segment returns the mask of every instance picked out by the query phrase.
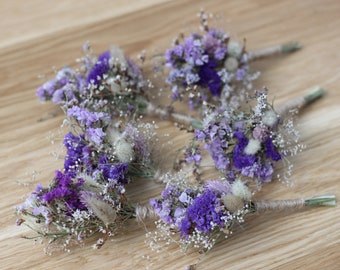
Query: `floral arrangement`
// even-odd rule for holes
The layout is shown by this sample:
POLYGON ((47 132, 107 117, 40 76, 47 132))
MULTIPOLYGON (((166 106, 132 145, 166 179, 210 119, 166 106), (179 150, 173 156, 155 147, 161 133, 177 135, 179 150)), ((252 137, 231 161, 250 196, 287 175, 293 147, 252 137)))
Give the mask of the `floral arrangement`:
POLYGON ((53 179, 47 188, 38 183, 34 192, 26 199, 25 203, 17 208, 18 213, 22 218, 18 219, 18 224, 24 223, 37 232, 37 237, 49 239, 48 247, 51 251, 56 247, 60 247, 68 251, 70 246, 75 243, 84 244, 87 239, 99 233, 98 240, 94 247, 99 248, 103 245, 107 238, 115 235, 118 229, 130 218, 135 218, 135 207, 127 200, 125 187, 136 177, 151 177, 154 173, 152 156, 151 141, 155 136, 150 126, 129 122, 124 128, 112 126, 106 130, 106 137, 100 146, 85 134, 76 135, 70 132, 65 135, 64 144, 66 151, 63 171, 57 170, 53 179))
POLYGON ((200 12, 201 24, 204 34, 192 34, 181 43, 177 40, 174 47, 165 52, 165 63, 171 69, 164 83, 170 84, 172 91, 171 102, 187 99, 190 109, 200 109, 202 119, 195 119, 187 115, 175 112, 172 106, 162 107, 150 101, 148 90, 153 87, 151 81, 146 79, 142 69, 116 46, 96 57, 89 44, 83 45, 84 56, 77 60, 79 67, 75 69, 65 67, 56 72, 55 76, 38 88, 36 94, 41 101, 50 101, 62 108, 71 129, 64 137, 65 156, 63 170, 58 170, 47 188, 39 184, 22 205, 17 207, 18 225, 25 224, 37 233, 33 238, 48 239, 48 248, 55 247, 68 251, 73 244, 85 245, 89 239, 96 239, 95 248, 100 248, 108 238, 116 235, 128 219, 134 218, 139 219, 156 218, 158 232, 155 237, 149 232, 150 245, 157 250, 160 240, 178 243, 186 248, 192 246, 204 252, 210 250, 218 240, 232 232, 233 226, 244 221, 248 215, 267 210, 299 209, 310 206, 335 206, 335 197, 331 195, 304 199, 267 202, 253 199, 252 183, 258 187, 274 178, 276 163, 282 162, 288 165, 282 179, 287 182, 291 173, 292 165, 288 158, 295 155, 303 148, 293 121, 298 109, 306 106, 324 94, 324 90, 319 88, 276 109, 268 100, 267 90, 252 92, 252 82, 259 77, 259 72, 251 72, 248 64, 253 60, 279 53, 293 52, 301 47, 295 43, 248 53, 245 46, 235 42, 223 31, 209 28, 206 13, 200 12), (180 173, 174 175, 167 173, 164 179, 166 186, 159 198, 152 198, 149 205, 131 204, 126 193, 126 186, 136 178, 156 178, 157 164, 153 156, 153 144, 157 142, 154 124, 145 124, 140 120, 144 115, 165 118, 191 126, 195 138, 185 147, 184 157, 178 164, 189 163, 194 164, 194 179, 189 179, 180 173), (209 154, 219 175, 215 180, 201 181, 200 165, 205 153, 209 154))
POLYGON ((288 209, 298 210, 306 207, 317 206, 335 206, 335 196, 331 195, 327 196, 321 196, 305 199, 300 199, 276 201, 268 201, 254 200, 252 192, 244 182, 238 179, 231 183, 224 179, 208 180, 202 185, 185 178, 180 174, 169 177, 167 185, 160 197, 151 199, 150 203, 160 219, 157 223, 157 229, 156 233, 148 233, 149 245, 155 250, 162 250, 162 245, 179 244, 185 251, 190 247, 198 248, 200 252, 206 252, 210 250, 217 241, 227 237, 232 231, 234 224, 243 223, 248 215, 265 211, 280 211, 288 209), (179 234, 179 238, 175 236, 177 231, 179 234))
POLYGON ((205 110, 205 115, 200 127, 194 130, 194 138, 192 143, 187 145, 185 152, 185 158, 180 162, 194 163, 195 171, 198 172, 203 153, 208 152, 214 162, 216 168, 229 182, 233 182, 238 177, 245 178, 248 183, 253 182, 260 188, 262 183, 271 181, 273 177, 275 164, 278 162, 283 162, 286 170, 282 176, 278 174, 277 178, 288 183, 292 170, 293 165, 288 158, 294 156, 304 148, 304 145, 299 142, 299 133, 294 124, 294 118, 299 108, 304 106, 318 98, 324 94, 324 90, 320 88, 316 88, 301 99, 300 97, 276 109, 268 100, 267 88, 262 91, 255 91, 255 95, 249 98, 248 104, 242 108, 235 108, 230 106, 210 107, 205 110))
POLYGON ((186 99, 190 109, 194 109, 201 108, 202 104, 207 101, 211 102, 213 98, 220 103, 235 107, 245 100, 247 92, 252 89, 252 82, 258 78, 260 73, 250 71, 249 63, 257 59, 270 56, 279 53, 287 53, 292 52, 301 48, 298 43, 288 43, 281 46, 277 46, 250 53, 246 52, 245 46, 231 39, 229 35, 223 30, 217 30, 208 26, 207 15, 203 11, 199 14, 201 22, 201 30, 203 30, 203 34, 194 33, 189 36, 176 39, 174 47, 167 50, 165 54, 165 59, 166 65, 170 70, 166 81, 171 87, 173 101, 186 99))

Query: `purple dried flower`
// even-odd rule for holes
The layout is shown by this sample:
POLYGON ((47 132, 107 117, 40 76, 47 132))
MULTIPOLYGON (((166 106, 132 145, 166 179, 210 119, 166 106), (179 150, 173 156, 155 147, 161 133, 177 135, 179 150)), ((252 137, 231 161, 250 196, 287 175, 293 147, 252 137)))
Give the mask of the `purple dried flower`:
POLYGON ((273 159, 271 160, 277 161, 281 160, 282 157, 281 156, 275 149, 275 146, 274 146, 271 138, 267 138, 265 142, 264 141, 265 149, 266 147, 265 153, 267 157, 273 159))
POLYGON ((189 233, 192 226, 195 226, 196 229, 204 233, 209 233, 213 228, 213 223, 219 226, 223 225, 222 217, 224 212, 217 212, 216 209, 220 203, 220 199, 218 199, 216 194, 211 190, 207 189, 200 195, 196 197, 191 205, 187 209, 186 214, 186 218, 183 219, 180 227, 181 235, 184 236, 188 236, 189 233))
POLYGON ((56 171, 55 176, 54 183, 52 187, 45 193, 41 195, 42 202, 49 204, 53 204, 57 201, 63 202, 65 207, 71 212, 77 209, 84 209, 84 205, 80 202, 79 197, 79 187, 82 186, 83 180, 81 179, 77 180, 74 182, 72 178, 67 174, 65 174, 59 171, 56 171))
POLYGON ((233 165, 236 169, 240 169, 251 166, 255 163, 256 159, 255 155, 247 155, 244 151, 245 147, 247 146, 249 141, 247 137, 245 137, 243 133, 239 132, 235 132, 234 135, 238 140, 238 144, 235 147, 233 153, 233 165))
POLYGON ((98 170, 100 170, 101 171, 105 181, 114 181, 120 184, 124 184, 128 183, 129 179, 127 178, 128 168, 128 163, 116 163, 112 164, 109 162, 109 158, 105 154, 99 157, 98 170))
POLYGON ((221 78, 215 70, 217 63, 214 59, 210 59, 208 63, 204 64, 200 69, 198 73, 198 75, 200 79, 198 83, 200 86, 204 87, 208 87, 213 96, 220 96, 221 92, 222 82, 221 78))
POLYGON ((89 128, 88 130, 87 128, 86 134, 90 140, 99 145, 103 142, 102 141, 106 134, 103 132, 102 128, 89 128))
POLYGON ((90 71, 87 77, 87 82, 90 83, 92 82, 95 85, 99 85, 101 79, 102 79, 104 74, 108 71, 110 67, 109 64, 110 52, 104 52, 99 56, 97 61, 93 67, 90 71))
POLYGON ((76 118, 80 125, 86 127, 93 127, 97 122, 101 121, 107 124, 110 120, 110 115, 107 113, 94 111, 94 112, 89 111, 88 109, 82 108, 78 106, 72 106, 72 107, 68 109, 67 114, 68 116, 76 118))

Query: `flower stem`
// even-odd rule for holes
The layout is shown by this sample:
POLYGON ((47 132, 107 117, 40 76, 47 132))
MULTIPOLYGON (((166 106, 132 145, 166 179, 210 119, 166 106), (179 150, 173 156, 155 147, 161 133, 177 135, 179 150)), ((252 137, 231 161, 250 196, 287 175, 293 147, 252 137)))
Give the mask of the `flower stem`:
POLYGON ((330 206, 335 206, 336 204, 336 197, 333 195, 329 195, 325 196, 316 196, 311 198, 305 199, 282 200, 266 201, 258 200, 260 201, 254 201, 253 203, 255 207, 255 212, 276 211, 293 210, 297 210, 302 209, 307 207, 330 206))
POLYGON ((283 44, 270 47, 269 47, 248 53, 248 61, 253 61, 281 54, 285 54, 294 52, 302 48, 301 44, 297 42, 290 42, 283 44))
POLYGON ((336 197, 333 195, 326 195, 324 196, 318 196, 306 199, 305 201, 305 205, 308 206, 336 206, 336 197))
POLYGON ((195 128, 200 122, 200 121, 188 115, 180 114, 172 111, 171 108, 167 108, 157 107, 153 104, 150 102, 148 102, 146 110, 146 114, 150 116, 155 116, 160 118, 161 119, 169 119, 179 124, 182 124, 187 126, 191 126, 195 128))
POLYGON ((313 102, 318 99, 325 95, 326 91, 326 90, 320 87, 316 87, 313 89, 308 93, 304 96, 301 96, 293 99, 287 102, 283 105, 277 109, 277 113, 283 118, 291 111, 293 110, 302 109, 306 107, 313 102))

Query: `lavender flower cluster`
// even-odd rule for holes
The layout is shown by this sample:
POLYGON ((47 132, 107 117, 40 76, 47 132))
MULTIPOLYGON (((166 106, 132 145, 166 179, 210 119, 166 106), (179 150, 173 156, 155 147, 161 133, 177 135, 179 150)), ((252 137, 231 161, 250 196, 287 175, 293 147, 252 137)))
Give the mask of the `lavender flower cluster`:
MULTIPOLYGON (((125 187, 138 170, 142 171, 145 176, 151 165, 150 149, 148 149, 147 139, 142 132, 130 123, 125 128, 123 133, 116 129, 110 132, 109 138, 120 139, 119 150, 110 147, 100 148, 86 137, 85 134, 75 135, 70 132, 65 135, 64 144, 66 151, 63 171, 56 170, 54 178, 46 189, 40 183, 34 192, 26 199, 25 203, 17 208, 18 214, 28 219, 34 219, 33 224, 42 224, 34 229, 40 237, 50 238, 51 243, 57 244, 65 250, 69 251, 69 246, 75 242, 82 243, 95 233, 99 232, 105 237, 100 239, 93 247, 98 248, 105 243, 104 238, 114 235, 123 222, 134 216, 134 208, 126 201, 125 192, 125 187)), ((26 222, 22 218, 19 223, 26 222)))
POLYGON ((164 231, 176 230, 180 232, 180 243, 186 247, 191 246, 206 251, 212 248, 216 241, 221 235, 225 235, 230 232, 234 223, 243 222, 245 216, 253 211, 250 200, 252 195, 247 186, 240 181, 236 181, 232 184, 223 180, 214 180, 206 181, 205 186, 191 186, 190 184, 182 185, 178 185, 170 182, 159 198, 150 200, 150 203, 154 208, 161 220, 159 224, 159 228, 164 231))
MULTIPOLYGON (((282 118, 268 102, 267 93, 256 91, 255 99, 256 103, 253 108, 247 109, 237 109, 230 107, 219 107, 207 113, 202 123, 202 129, 195 129, 195 136, 196 144, 192 145, 186 153, 186 161, 199 163, 202 158, 202 153, 205 149, 212 158, 217 169, 231 182, 240 176, 246 179, 246 181, 252 180, 260 186, 262 182, 270 182, 273 177, 275 164, 283 160, 289 162, 288 157, 295 155, 304 147, 298 143, 299 135, 293 124, 293 115, 289 114, 282 118), (198 146, 203 144, 203 148, 198 146)), ((283 176, 284 181, 288 181, 292 166, 286 166, 287 171, 283 176)))
POLYGON ((203 35, 195 33, 185 38, 181 44, 177 39, 174 47, 165 52, 166 65, 170 70, 166 82, 172 86, 172 101, 181 100, 187 98, 188 104, 190 109, 200 108, 203 102, 209 100, 213 97, 217 98, 220 102, 232 104, 236 107, 250 88, 251 89, 253 80, 257 79, 260 73, 250 73, 245 48, 235 41, 230 40, 229 35, 222 30, 208 29, 205 14, 201 14, 204 23, 203 27, 204 31, 203 35))
POLYGON ((130 115, 134 112, 142 110, 146 100, 142 96, 143 88, 146 84, 139 68, 132 60, 126 57, 118 47, 112 46, 110 50, 96 57, 88 45, 84 45, 85 56, 78 60, 80 67, 76 70, 66 67, 57 72, 55 78, 48 81, 38 88, 36 94, 41 101, 50 101, 61 106, 65 111, 68 116, 73 118, 91 140, 98 145, 101 144, 105 135, 105 130, 113 117, 130 115))

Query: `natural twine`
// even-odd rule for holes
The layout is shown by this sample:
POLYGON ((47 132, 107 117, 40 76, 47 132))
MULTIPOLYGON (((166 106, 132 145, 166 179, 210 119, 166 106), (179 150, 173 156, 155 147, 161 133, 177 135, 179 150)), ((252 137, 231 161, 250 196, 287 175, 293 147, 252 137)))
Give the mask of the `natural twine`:
POLYGON ((135 216, 138 222, 141 222, 147 218, 157 218, 157 215, 155 211, 151 205, 136 205, 135 212, 135 216))
POLYGON ((248 61, 254 61, 259 59, 266 58, 266 57, 274 55, 279 54, 282 52, 282 47, 279 45, 275 46, 266 48, 251 52, 248 53, 248 61))
POLYGON ((287 102, 276 110, 276 111, 280 116, 280 117, 284 119, 289 112, 293 110, 297 110, 305 106, 307 103, 304 97, 298 97, 296 98, 291 100, 287 102))
POLYGON ((292 200, 283 200, 265 201, 259 200, 261 201, 254 201, 256 212, 275 211, 294 210, 296 210, 301 209, 305 207, 305 200, 303 199, 296 199, 292 200))
POLYGON ((157 116, 162 119, 172 119, 180 124, 183 124, 189 126, 192 121, 194 121, 195 120, 191 117, 190 116, 177 113, 171 111, 170 109, 158 107, 155 106, 151 103, 149 103, 147 107, 147 114, 157 116))

